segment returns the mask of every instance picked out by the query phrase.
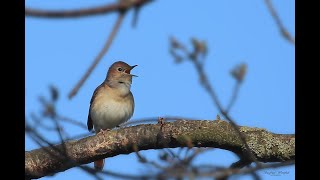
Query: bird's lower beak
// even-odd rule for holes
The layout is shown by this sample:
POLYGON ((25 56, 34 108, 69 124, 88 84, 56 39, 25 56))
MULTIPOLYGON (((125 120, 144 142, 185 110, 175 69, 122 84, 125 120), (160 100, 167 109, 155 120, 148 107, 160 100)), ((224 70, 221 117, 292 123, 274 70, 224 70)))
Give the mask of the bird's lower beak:
POLYGON ((127 74, 132 76, 135 77, 139 77, 136 75, 130 74, 131 70, 135 67, 139 65, 134 65, 132 66, 127 70, 126 71, 127 74))

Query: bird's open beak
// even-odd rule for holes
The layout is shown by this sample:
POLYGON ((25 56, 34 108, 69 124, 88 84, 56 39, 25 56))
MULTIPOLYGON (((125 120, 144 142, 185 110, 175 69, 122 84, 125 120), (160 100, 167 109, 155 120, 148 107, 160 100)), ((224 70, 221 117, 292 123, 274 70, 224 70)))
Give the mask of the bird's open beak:
POLYGON ((139 77, 136 75, 130 74, 130 71, 135 67, 139 65, 134 65, 132 66, 124 72, 134 77, 139 77))

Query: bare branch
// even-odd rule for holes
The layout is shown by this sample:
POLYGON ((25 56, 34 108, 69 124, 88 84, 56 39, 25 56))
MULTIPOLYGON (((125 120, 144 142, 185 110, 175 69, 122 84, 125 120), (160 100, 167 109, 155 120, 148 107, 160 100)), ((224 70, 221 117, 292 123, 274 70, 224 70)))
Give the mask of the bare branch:
POLYGON ((29 8, 25 8, 25 15, 30 17, 47 18, 70 18, 83 17, 95 15, 105 14, 115 12, 125 11, 133 7, 141 6, 146 4, 152 0, 135 0, 133 1, 126 2, 120 1, 117 3, 104 5, 102 6, 73 10, 44 10, 29 8))
POLYGON ((35 126, 33 129, 34 130, 35 130, 39 127, 40 127, 48 131, 55 131, 56 129, 50 126, 48 126, 44 124, 43 123, 42 119, 41 119, 34 114, 36 113, 31 112, 30 117, 31 117, 30 119, 34 122, 35 126))
POLYGON ((71 124, 75 125, 84 129, 87 130, 87 128, 86 124, 80 122, 73 119, 69 118, 65 116, 57 115, 57 119, 61 120, 61 121, 70 123, 71 124))
POLYGON ((236 100, 240 89, 241 83, 238 81, 237 81, 234 87, 233 91, 232 96, 227 107, 225 111, 227 113, 229 113, 230 110, 234 104, 236 100))
POLYGON ((71 99, 78 91, 83 84, 89 76, 105 54, 106 54, 111 45, 114 38, 119 29, 122 22, 124 18, 125 12, 121 12, 123 13, 120 13, 118 18, 113 28, 111 33, 106 42, 103 48, 99 53, 89 68, 84 75, 68 95, 69 99, 71 99))
POLYGON ((295 38, 291 36, 287 29, 284 26, 281 20, 280 19, 280 18, 272 4, 271 0, 264 0, 267 6, 267 7, 276 23, 280 31, 282 36, 287 40, 294 45, 295 45, 295 38))
MULTIPOLYGON (((195 146, 208 147, 222 148, 236 153, 240 153, 246 151, 242 141, 232 125, 225 121, 187 121, 181 120, 172 123, 168 122, 162 125, 157 124, 143 125, 108 131, 108 133, 96 135, 79 140, 71 141, 65 143, 66 151, 68 159, 62 158, 54 158, 51 154, 59 156, 63 145, 58 145, 51 147, 46 147, 30 151, 25 153, 25 172, 32 178, 38 178, 74 167, 78 165, 85 164, 100 159, 115 156, 121 154, 128 154, 134 152, 133 144, 136 144, 139 150, 156 149, 180 147, 187 147, 186 138, 190 139, 195 146), (162 137, 160 142, 157 135, 162 127, 161 131, 162 137), (59 149, 58 153, 55 149, 59 149)), ((264 162, 279 162, 295 159, 295 135, 284 135, 271 133, 263 129, 244 127, 239 127, 240 131, 242 132, 255 155, 258 160, 264 162)))
POLYGON ((236 82, 235 86, 233 90, 232 96, 227 107, 226 108, 225 112, 228 114, 228 113, 234 104, 237 98, 240 88, 241 85, 247 72, 247 66, 244 62, 243 64, 237 65, 231 72, 232 77, 236 80, 236 82))
POLYGON ((191 155, 187 156, 183 159, 183 163, 187 164, 185 165, 190 165, 191 163, 194 159, 196 157, 201 153, 203 153, 207 151, 214 149, 212 148, 204 148, 206 149, 202 148, 195 148, 194 147, 193 152, 191 155))
POLYGON ((62 150, 64 154, 66 154, 66 150, 65 143, 63 135, 63 132, 61 130, 62 127, 60 125, 57 119, 55 118, 52 119, 52 120, 55 126, 56 131, 59 137, 60 141, 61 142, 63 146, 62 145, 63 149, 62 150))
POLYGON ((133 149, 136 154, 139 161, 139 162, 148 164, 160 169, 164 169, 164 167, 163 167, 159 164, 153 161, 146 160, 148 159, 146 158, 140 154, 138 147, 135 143, 133 146, 133 149))
POLYGON ((133 28, 137 26, 136 25, 138 21, 138 20, 140 9, 142 7, 138 6, 133 9, 134 10, 133 14, 132 25, 133 28))

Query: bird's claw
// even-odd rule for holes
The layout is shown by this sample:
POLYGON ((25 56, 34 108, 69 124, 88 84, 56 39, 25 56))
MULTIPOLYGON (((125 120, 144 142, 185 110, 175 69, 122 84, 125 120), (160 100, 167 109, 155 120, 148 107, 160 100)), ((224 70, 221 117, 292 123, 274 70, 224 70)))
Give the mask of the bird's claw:
POLYGON ((103 134, 104 136, 105 132, 110 131, 110 129, 104 129, 106 130, 101 129, 100 130, 97 134, 103 134))

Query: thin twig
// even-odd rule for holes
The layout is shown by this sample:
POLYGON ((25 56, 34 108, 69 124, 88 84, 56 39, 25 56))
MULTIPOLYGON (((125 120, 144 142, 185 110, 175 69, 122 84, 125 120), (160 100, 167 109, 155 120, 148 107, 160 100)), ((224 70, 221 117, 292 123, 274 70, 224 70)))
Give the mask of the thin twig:
POLYGON ((138 18, 141 6, 140 8, 140 6, 136 6, 133 10, 133 14, 132 25, 133 28, 136 27, 137 21, 138 23, 138 18))
MULTIPOLYGON (((256 172, 258 171, 254 171, 250 173, 251 175, 254 180, 261 180, 261 179, 260 175, 256 172)), ((251 166, 252 165, 248 165, 249 169, 251 166)))
POLYGON ((134 0, 136 1, 131 1, 128 3, 122 3, 124 2, 120 1, 117 3, 109 4, 101 6, 94 7, 81 9, 71 10, 45 10, 29 8, 25 8, 25 15, 30 17, 47 18, 70 18, 83 17, 95 15, 105 14, 115 12, 123 11, 127 10, 132 7, 141 6, 149 2, 151 2, 151 0, 134 0))
POLYGON ((180 147, 177 153, 177 155, 179 158, 181 154, 184 148, 185 147, 180 147))
POLYGON ((57 115, 57 118, 62 121, 67 122, 74 125, 78 126, 82 128, 87 129, 87 126, 85 124, 75 120, 69 118, 64 116, 57 115))
POLYGON ((295 38, 292 36, 290 34, 286 28, 284 26, 281 20, 280 19, 280 18, 272 4, 271 0, 265 0, 266 5, 270 12, 278 27, 283 37, 288 40, 288 41, 294 45, 295 45, 295 38))
POLYGON ((33 128, 36 129, 39 127, 43 128, 44 130, 51 131, 55 131, 56 129, 52 127, 46 125, 42 123, 43 121, 32 112, 31 111, 31 115, 30 116, 32 121, 33 121, 36 126, 33 128))
POLYGON ((67 150, 65 144, 64 138, 61 131, 61 127, 56 117, 54 118, 52 118, 53 123, 55 124, 55 128, 58 134, 60 141, 60 142, 63 146, 63 149, 62 150, 65 155, 67 155, 67 150))
POLYGON ((184 163, 187 165, 191 164, 191 163, 194 159, 198 155, 205 152, 209 150, 212 150, 212 148, 208 149, 210 148, 207 149, 195 148, 193 149, 193 153, 184 159, 183 162, 184 163))
POLYGON ((105 54, 106 54, 111 45, 114 38, 119 29, 122 22, 124 18, 125 12, 120 12, 120 13, 116 22, 112 30, 110 35, 107 40, 103 48, 96 57, 91 65, 84 75, 68 95, 69 99, 70 99, 75 95, 86 80, 89 76, 105 54))
POLYGON ((164 148, 163 151, 167 151, 168 153, 169 154, 170 154, 172 158, 176 158, 180 160, 176 153, 174 152, 172 152, 174 151, 169 148, 164 148))
POLYGON ((104 170, 97 170, 87 166, 83 165, 84 166, 78 166, 89 171, 95 174, 99 173, 100 174, 109 175, 107 176, 115 177, 123 179, 130 179, 135 180, 139 179, 138 180, 151 178, 151 176, 144 175, 138 176, 140 175, 135 175, 123 174, 110 171, 104 170))
POLYGON ((146 158, 140 154, 139 150, 136 144, 135 145, 134 143, 133 148, 136 154, 139 161, 139 162, 151 165, 159 169, 166 169, 159 164, 153 161, 146 160, 148 159, 146 158))
POLYGON ((229 113, 230 110, 234 104, 237 98, 239 92, 240 86, 241 85, 240 81, 237 81, 234 87, 233 91, 232 96, 227 107, 225 111, 227 113, 229 113))

